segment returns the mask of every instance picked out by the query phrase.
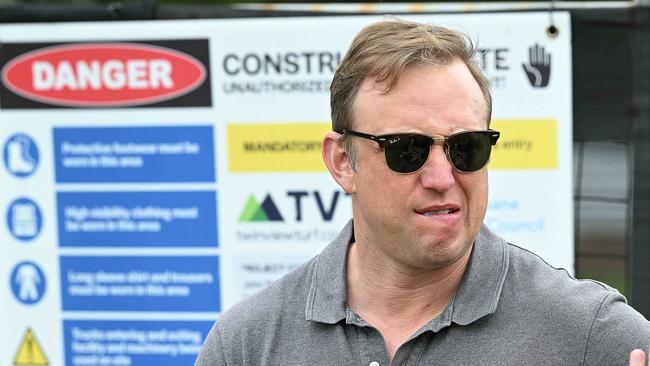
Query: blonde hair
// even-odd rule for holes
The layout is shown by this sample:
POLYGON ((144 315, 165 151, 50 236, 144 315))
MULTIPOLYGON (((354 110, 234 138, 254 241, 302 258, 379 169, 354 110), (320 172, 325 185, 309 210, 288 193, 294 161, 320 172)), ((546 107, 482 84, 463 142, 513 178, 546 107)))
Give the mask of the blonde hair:
MULTIPOLYGON (((438 26, 397 19, 392 19, 372 24, 362 29, 352 42, 351 46, 336 70, 330 88, 331 95, 330 104, 333 130, 340 133, 345 129, 351 129, 353 125, 353 105, 360 86, 366 78, 371 78, 386 86, 384 92, 388 93, 395 85, 399 77, 407 66, 417 64, 447 65, 458 59, 465 63, 481 90, 487 105, 487 121, 489 125, 492 106, 489 82, 483 74, 475 61, 476 48, 468 36, 459 32, 438 26)), ((347 150, 353 167, 355 166, 354 151, 348 135, 343 135, 341 141, 347 150)))

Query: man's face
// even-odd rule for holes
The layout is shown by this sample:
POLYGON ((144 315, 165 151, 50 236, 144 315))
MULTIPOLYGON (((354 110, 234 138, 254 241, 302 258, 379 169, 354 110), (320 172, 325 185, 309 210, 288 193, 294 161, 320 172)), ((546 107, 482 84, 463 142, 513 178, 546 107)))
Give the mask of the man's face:
MULTIPOLYGON (((352 187, 356 242, 364 242, 385 259, 404 266, 421 269, 440 268, 455 262, 469 251, 482 223, 486 211, 488 186, 486 168, 470 173, 456 172, 449 162, 441 146, 432 146, 428 159, 422 169, 412 174, 398 174, 387 167, 383 152, 376 142, 351 136, 356 150, 357 169, 354 173, 352 187)), ((487 129, 487 105, 479 87, 464 63, 458 59, 448 66, 420 65, 408 67, 400 77, 395 87, 387 94, 383 94, 384 85, 366 79, 361 86, 354 107, 355 122, 352 129, 375 135, 398 133, 418 133, 430 136, 437 135, 447 136, 457 132, 487 129)))

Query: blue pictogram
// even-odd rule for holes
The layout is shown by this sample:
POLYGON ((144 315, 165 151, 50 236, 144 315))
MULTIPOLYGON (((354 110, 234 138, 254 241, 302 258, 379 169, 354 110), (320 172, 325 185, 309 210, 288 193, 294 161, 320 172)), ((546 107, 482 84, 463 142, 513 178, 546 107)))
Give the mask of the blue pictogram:
POLYGON ((4 145, 4 152, 3 154, 5 167, 12 175, 19 177, 26 177, 32 174, 37 168, 39 160, 39 154, 37 146, 33 140, 28 136, 22 133, 18 133, 11 136, 4 145))
POLYGON ((39 208, 35 202, 27 198, 19 198, 12 202, 7 211, 7 226, 14 237, 20 240, 27 241, 33 239, 40 233, 42 225, 42 216, 39 208))
POLYGON ((25 261, 17 264, 14 268, 11 275, 11 285, 12 291, 16 299, 22 303, 28 305, 33 305, 41 300, 46 290, 46 278, 43 272, 37 264, 29 261, 25 261))

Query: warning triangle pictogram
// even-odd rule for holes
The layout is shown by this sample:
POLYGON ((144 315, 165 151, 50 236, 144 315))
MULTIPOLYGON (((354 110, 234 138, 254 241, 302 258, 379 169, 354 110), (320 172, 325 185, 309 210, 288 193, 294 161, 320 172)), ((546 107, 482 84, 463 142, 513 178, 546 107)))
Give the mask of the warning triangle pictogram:
POLYGON ((14 360, 14 366, 47 366, 49 363, 45 355, 41 346, 30 328, 27 328, 26 332, 21 342, 14 360))

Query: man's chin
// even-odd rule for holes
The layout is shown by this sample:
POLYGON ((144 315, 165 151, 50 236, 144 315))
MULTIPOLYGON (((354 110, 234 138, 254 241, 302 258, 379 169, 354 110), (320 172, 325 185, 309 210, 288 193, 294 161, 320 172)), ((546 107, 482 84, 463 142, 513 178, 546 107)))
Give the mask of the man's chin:
POLYGON ((434 255, 431 259, 436 262, 442 267, 453 264, 465 256, 471 249, 472 243, 461 237, 455 237, 449 241, 439 242, 438 244, 432 252, 434 255))

